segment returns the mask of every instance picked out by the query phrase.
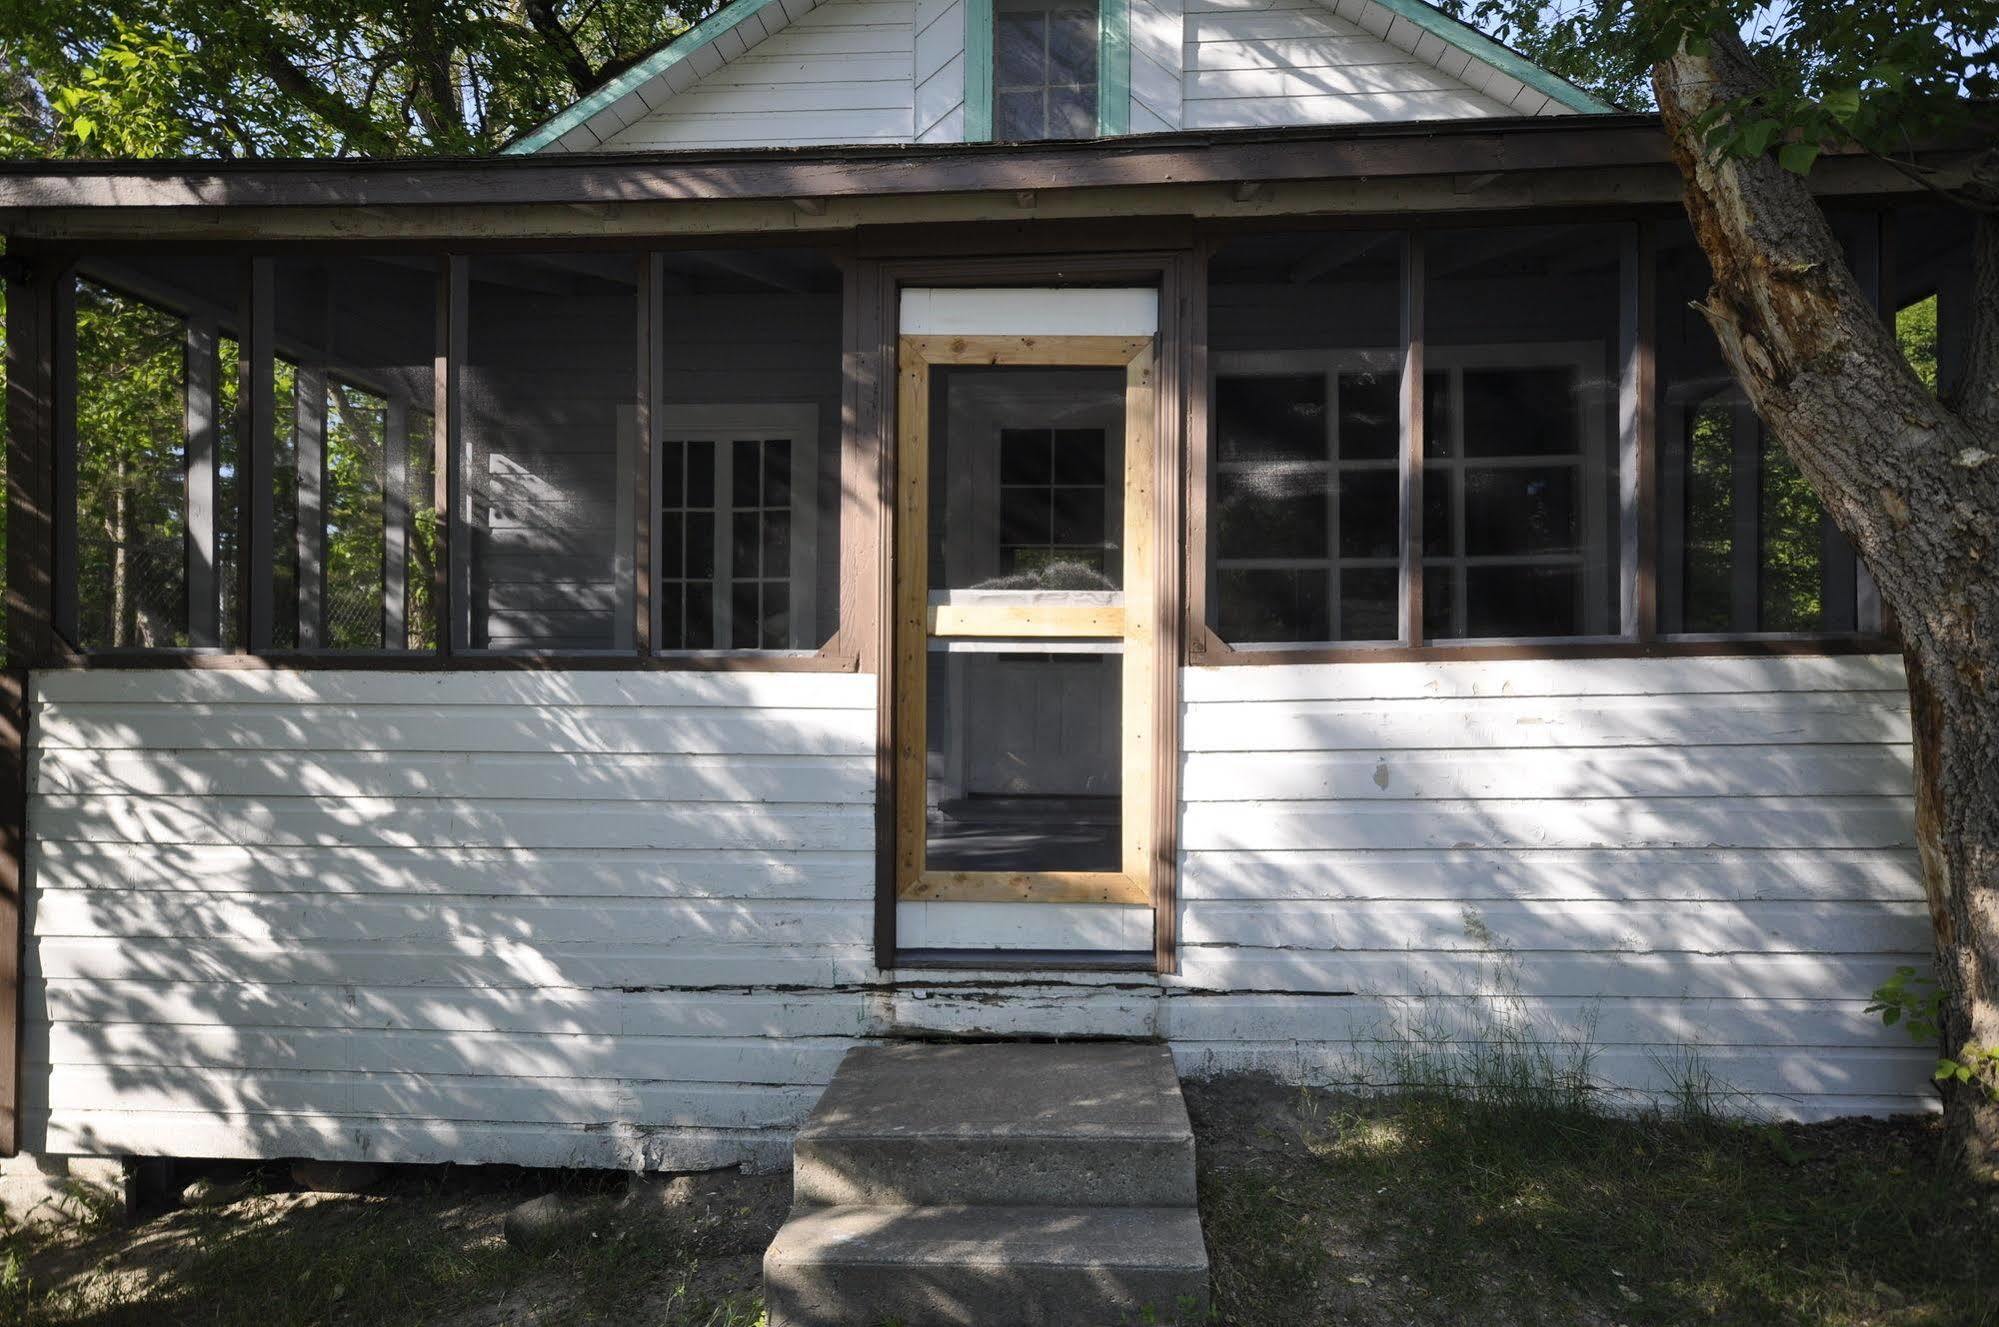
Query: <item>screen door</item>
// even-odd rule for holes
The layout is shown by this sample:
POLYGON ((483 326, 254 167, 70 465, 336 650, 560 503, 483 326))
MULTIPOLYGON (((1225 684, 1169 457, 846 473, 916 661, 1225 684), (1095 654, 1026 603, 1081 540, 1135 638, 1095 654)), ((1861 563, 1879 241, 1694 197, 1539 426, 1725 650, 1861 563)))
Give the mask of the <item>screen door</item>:
POLYGON ((935 911, 966 924, 949 935, 902 935, 904 946, 1005 947, 1012 940, 1054 948, 1149 949, 1155 838, 1154 783, 1160 602, 1156 593, 1154 340, 1150 324, 1119 334, 1061 318, 1071 296, 1146 296, 1153 292, 1052 291, 1023 303, 1024 292, 930 292, 974 311, 966 326, 999 330, 912 331, 908 298, 899 352, 895 590, 895 876, 899 902, 1072 905, 1068 908, 935 911), (982 324, 978 296, 994 297, 982 324))

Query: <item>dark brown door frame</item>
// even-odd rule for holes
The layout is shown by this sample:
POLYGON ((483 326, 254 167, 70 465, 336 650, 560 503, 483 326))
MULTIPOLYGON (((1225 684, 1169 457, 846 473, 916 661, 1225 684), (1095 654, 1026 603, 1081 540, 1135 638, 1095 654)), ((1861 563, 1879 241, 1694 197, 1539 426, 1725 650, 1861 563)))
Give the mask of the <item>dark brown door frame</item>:
MULTIPOLYGON (((887 606, 893 602, 895 396, 899 295, 905 286, 1146 285, 1160 289, 1155 435, 1158 472, 1177 480, 1156 485, 1154 523, 1159 539, 1155 757, 1153 800, 1153 952, 1147 970, 1170 974, 1177 969, 1177 868, 1181 667, 1184 660, 1185 500, 1190 358, 1201 285, 1198 253, 1192 247, 1159 251, 891 260, 855 258, 848 274, 848 404, 843 440, 843 470, 848 504, 843 520, 843 633, 877 681, 875 963, 883 971, 903 966, 896 933, 894 698, 892 694, 895 622, 887 606)), ((986 952, 920 964, 941 967, 1053 970, 1102 968, 1103 962, 1027 952, 986 952)))

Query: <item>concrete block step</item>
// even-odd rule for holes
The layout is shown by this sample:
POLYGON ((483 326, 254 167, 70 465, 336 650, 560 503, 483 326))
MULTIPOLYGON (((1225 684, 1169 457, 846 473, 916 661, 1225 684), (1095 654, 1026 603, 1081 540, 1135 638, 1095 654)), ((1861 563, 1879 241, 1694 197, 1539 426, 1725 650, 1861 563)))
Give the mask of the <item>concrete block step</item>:
POLYGON ((1196 1201, 1194 1138, 1170 1052, 1163 1045, 1119 1044, 902 1044, 851 1050, 794 1143, 794 1199, 804 1205, 1192 1207, 1196 1201))
POLYGON ((764 1283, 769 1327, 873 1327, 892 1322, 904 1327, 1122 1327, 1126 1324, 1194 1324, 1206 1322, 1209 1268, 1197 1212, 1189 1208, 1042 1207, 840 1207, 796 1209, 764 1257, 764 1283))

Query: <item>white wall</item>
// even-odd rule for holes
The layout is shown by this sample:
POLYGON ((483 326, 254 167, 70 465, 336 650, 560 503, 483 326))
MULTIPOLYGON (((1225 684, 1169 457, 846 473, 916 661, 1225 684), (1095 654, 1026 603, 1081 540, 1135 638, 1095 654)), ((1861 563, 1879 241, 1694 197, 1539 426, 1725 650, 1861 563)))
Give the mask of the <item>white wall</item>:
MULTIPOLYGON (((670 149, 910 142, 916 137, 914 65, 917 0, 827 0, 745 51, 737 40, 727 61, 603 142, 601 150, 670 149)), ((726 37, 717 46, 732 46, 726 37)))
MULTIPOLYGON (((766 9, 561 143, 554 150, 621 150, 965 141, 965 0, 790 0, 766 9)), ((1283 125, 1338 124, 1566 113, 1546 97, 1368 0, 1129 0, 1131 133, 1283 125)))
POLYGON ((1397 1021, 1446 1022, 1499 1003, 1551 1038, 1593 1017, 1600 1077, 1625 1089, 1658 1090, 1690 1052, 1747 1106, 1804 1116, 1920 1108, 1928 1101, 1925 1055, 1863 1013, 1868 990, 1928 945, 1910 832, 1906 719, 1898 664, 1875 657, 1188 669, 1181 977, 877 973, 872 966, 874 680, 820 674, 73 672, 36 674, 32 737, 24 1107, 28 1150, 674 1167, 783 1159, 790 1130, 855 1040, 910 1031, 1166 1036, 1189 1074, 1252 1067, 1315 1083, 1377 1076, 1371 1042, 1397 1021))
POLYGON ((1901 964, 1924 964, 1930 941, 1914 849, 1906 703, 1899 660, 1882 657, 1531 662, 1197 669, 1186 672, 1181 986, 1258 995, 1169 1001, 1176 1053, 1188 1070, 1258 1067, 1307 1080, 1341 1076, 1356 1048, 1399 1020, 1446 1018, 1456 997, 1513 997, 1507 1011, 1555 1038, 1593 1016, 1602 1078, 1633 1090, 1663 1089, 1689 1046, 1716 1078, 1767 1107, 1808 1115, 1916 1107, 1927 1100, 1925 1055, 1864 1012, 1868 992, 1901 964))
POLYGON ((796 1123, 863 1022, 863 1001, 840 990, 869 976, 873 877, 873 679, 848 675, 537 672, 456 674, 112 671, 38 675, 35 693, 26 1105, 30 1150, 228 1155, 321 1155, 598 1165, 699 1165, 783 1146, 766 1131, 796 1123))

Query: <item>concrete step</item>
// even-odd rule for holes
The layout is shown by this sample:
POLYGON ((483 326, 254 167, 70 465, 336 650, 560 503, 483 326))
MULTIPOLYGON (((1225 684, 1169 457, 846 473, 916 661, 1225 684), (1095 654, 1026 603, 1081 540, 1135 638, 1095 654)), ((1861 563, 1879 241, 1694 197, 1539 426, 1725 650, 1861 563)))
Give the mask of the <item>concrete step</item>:
POLYGON ((904 1327, 1122 1327, 1123 1323, 1194 1324, 1207 1321, 1208 1265, 1198 1215, 1191 1207, 859 1207, 798 1208, 764 1256, 764 1283, 769 1327, 873 1327, 892 1322, 904 1327))
POLYGON ((956 1206, 1189 1207, 1197 1202, 1193 1134, 1170 1053, 1164 1046, 1132 1044, 901 1044, 851 1050, 794 1143, 794 1200, 801 1205, 956 1206))

